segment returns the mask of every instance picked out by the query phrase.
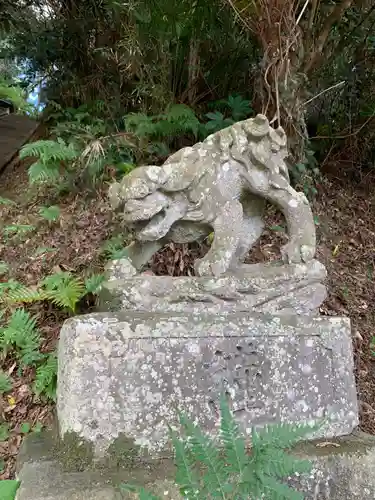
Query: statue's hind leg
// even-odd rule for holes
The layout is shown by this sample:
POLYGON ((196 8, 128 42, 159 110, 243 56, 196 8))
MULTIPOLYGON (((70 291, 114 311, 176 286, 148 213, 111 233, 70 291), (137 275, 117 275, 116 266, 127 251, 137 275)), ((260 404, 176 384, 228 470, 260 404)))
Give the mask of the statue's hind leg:
POLYGON ((263 232, 265 224, 264 223, 264 214, 266 201, 262 198, 251 195, 241 200, 243 208, 243 221, 237 250, 233 260, 232 261, 230 268, 234 270, 242 263, 251 249, 261 236, 263 232))
POLYGON ((243 211, 242 204, 236 200, 230 200, 223 205, 221 210, 212 224, 214 231, 214 238, 210 248, 206 255, 201 259, 197 260, 194 265, 197 276, 219 276, 227 272, 237 250, 241 231, 243 216, 243 211))

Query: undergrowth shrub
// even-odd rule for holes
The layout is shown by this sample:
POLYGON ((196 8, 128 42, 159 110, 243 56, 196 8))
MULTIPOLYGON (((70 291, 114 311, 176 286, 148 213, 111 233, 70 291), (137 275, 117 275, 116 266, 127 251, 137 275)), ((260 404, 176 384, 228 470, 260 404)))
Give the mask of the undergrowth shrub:
POLYGON ((49 118, 52 123, 51 130, 51 139, 45 140, 39 140, 25 145, 20 152, 20 158, 34 157, 38 160, 29 167, 28 172, 30 184, 47 185, 69 190, 73 188, 76 183, 94 184, 106 174, 107 167, 126 164, 131 166, 133 158, 131 149, 132 145, 129 141, 125 133, 116 131, 102 118, 95 116, 94 111, 84 105, 79 108, 70 108, 63 110, 55 104, 58 111, 50 114, 49 118))
MULTIPOLYGON (((267 426, 259 430, 253 429, 251 439, 251 450, 248 451, 246 439, 242 436, 228 404, 226 396, 221 396, 221 416, 219 442, 213 439, 188 419, 184 413, 179 416, 183 433, 180 437, 175 431, 170 431, 175 452, 176 474, 175 480, 180 489, 180 494, 187 500, 207 500, 217 498, 224 500, 262 499, 267 500, 300 500, 304 498, 303 494, 294 490, 282 482, 292 475, 307 473, 312 469, 309 461, 295 458, 286 451, 294 444, 318 428, 318 426, 288 424, 284 423, 267 426)), ((122 485, 123 490, 138 493, 140 500, 159 500, 159 497, 147 492, 144 488, 132 485, 122 485)))
POLYGON ((116 235, 103 243, 101 251, 104 257, 109 260, 115 260, 120 259, 126 256, 126 251, 124 239, 123 235, 116 235))
POLYGON ((36 375, 35 380, 33 386, 33 390, 37 397, 43 394, 49 399, 56 401, 57 374, 57 358, 56 353, 49 353, 46 357, 43 363, 39 365, 36 371, 36 375))
POLYGON ((185 136, 190 137, 193 142, 198 136, 201 124, 193 109, 186 105, 182 104, 175 104, 168 107, 163 113, 151 116, 143 113, 133 113, 124 117, 125 125, 127 130, 135 135, 139 140, 138 146, 141 157, 167 157, 170 153, 173 142, 178 138, 185 136))
POLYGON ((27 102, 25 90, 19 86, 7 81, 3 80, 0 72, 0 98, 10 102, 14 107, 16 112, 22 114, 26 113, 31 114, 36 114, 35 110, 33 106, 27 102))
POLYGON ((315 156, 315 151, 308 147, 305 150, 305 161, 296 164, 292 164, 289 168, 292 183, 300 187, 309 199, 313 199, 317 194, 316 182, 320 179, 321 175, 317 160, 315 156))
POLYGON ((202 137, 218 131, 235 123, 235 122, 243 120, 249 117, 253 112, 250 101, 245 99, 239 95, 231 95, 226 99, 216 101, 209 106, 215 110, 206 114, 205 116, 208 120, 201 129, 202 137))
POLYGON ((248 100, 239 95, 230 95, 228 98, 213 102, 208 106, 213 110, 207 113, 200 119, 196 111, 185 104, 175 104, 168 106, 163 113, 155 115, 149 115, 142 113, 131 113, 124 117, 126 129, 139 139, 138 146, 140 158, 147 158, 150 162, 154 158, 158 159, 167 157, 173 150, 177 150, 188 142, 189 144, 204 139, 210 134, 218 131, 248 117, 253 111, 248 100))
MULTIPOLYGON (((4 359, 8 356, 12 356, 18 365, 18 369, 21 373, 27 367, 35 368, 35 379, 33 385, 33 391, 37 397, 43 396, 55 401, 56 390, 57 360, 55 353, 46 353, 42 352, 43 337, 37 326, 37 319, 25 309, 25 305, 44 301, 48 301, 58 308, 66 311, 70 314, 74 314, 80 301, 89 294, 94 295, 98 293, 105 278, 103 274, 93 274, 83 279, 68 272, 58 272, 46 277, 35 287, 29 287, 11 278, 6 282, 0 283, 0 301, 1 309, 0 332, 0 358, 4 359)), ((7 391, 8 385, 6 375, 2 378, 0 372, 0 391, 7 391)))

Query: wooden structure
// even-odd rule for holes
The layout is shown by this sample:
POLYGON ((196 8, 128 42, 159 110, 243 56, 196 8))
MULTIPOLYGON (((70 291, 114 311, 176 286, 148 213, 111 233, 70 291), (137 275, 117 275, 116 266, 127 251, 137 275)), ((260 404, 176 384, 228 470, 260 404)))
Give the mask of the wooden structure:
POLYGON ((3 171, 6 166, 16 155, 20 149, 31 137, 39 126, 39 123, 35 120, 23 115, 12 114, 3 114, 0 118, 0 172, 3 171))

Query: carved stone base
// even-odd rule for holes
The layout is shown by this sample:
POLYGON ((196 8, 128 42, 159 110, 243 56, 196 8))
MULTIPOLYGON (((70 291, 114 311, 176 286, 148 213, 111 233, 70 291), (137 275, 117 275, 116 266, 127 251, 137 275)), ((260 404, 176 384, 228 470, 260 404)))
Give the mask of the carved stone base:
POLYGON ((326 297, 326 287, 322 283, 326 277, 325 267, 316 260, 303 264, 286 265, 262 264, 242 265, 235 273, 217 277, 187 277, 151 276, 147 274, 138 274, 126 259, 113 262, 108 271, 108 280, 103 286, 100 297, 100 311, 117 311, 124 310, 158 312, 228 313, 239 312, 265 312, 275 314, 315 314, 326 297))
POLYGON ((281 422, 305 422, 326 420, 314 436, 328 439, 349 433, 358 425, 357 403, 353 371, 350 323, 346 318, 319 318, 240 313, 224 315, 217 314, 127 312, 92 314, 67 320, 61 331, 58 353, 58 385, 57 410, 61 436, 74 433, 93 447, 95 456, 105 456, 110 446, 130 441, 134 449, 153 458, 170 452, 168 424, 173 426, 178 422, 177 409, 185 411, 202 425, 208 432, 215 433, 219 422, 218 404, 221 391, 225 390, 229 396, 234 414, 244 432, 250 433, 252 426, 281 422))

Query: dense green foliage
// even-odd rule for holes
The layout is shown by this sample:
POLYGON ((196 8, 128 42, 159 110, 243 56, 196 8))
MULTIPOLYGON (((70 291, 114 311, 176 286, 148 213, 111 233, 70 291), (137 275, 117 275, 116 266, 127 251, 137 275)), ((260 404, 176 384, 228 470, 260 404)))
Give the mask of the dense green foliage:
MULTIPOLYGON (((248 443, 241 434, 224 395, 221 399, 221 418, 219 442, 203 432, 199 426, 192 423, 184 414, 179 415, 184 436, 179 436, 176 432, 172 432, 176 466, 176 482, 179 487, 182 497, 191 500, 203 500, 217 498, 224 500, 240 500, 264 498, 266 500, 296 500, 303 499, 304 495, 287 486, 283 481, 294 474, 308 473, 312 467, 308 461, 295 458, 284 451, 313 431, 313 427, 285 424, 267 426, 259 430, 253 429, 251 440, 251 453, 247 448, 248 443)), ((123 485, 123 489, 138 492, 141 500, 157 500, 157 497, 136 486, 123 485)))
MULTIPOLYGON (((100 177, 110 163, 125 164, 122 172, 129 171, 128 166, 150 157, 162 159, 173 149, 193 142, 196 138, 255 112, 264 112, 287 129, 295 162, 299 164, 294 176, 299 183, 301 175, 314 178, 317 166, 305 152, 313 151, 318 162, 326 165, 341 158, 363 168, 372 167, 375 153, 373 148, 375 91, 372 83, 374 74, 375 9, 370 0, 353 0, 310 2, 271 0, 254 3, 247 0, 215 1, 194 0, 99 1, 93 0, 54 2, 34 0, 26 3, 20 0, 3 2, 0 11, 0 30, 2 34, 0 53, 6 60, 25 64, 27 78, 23 83, 44 79, 48 83, 42 97, 49 103, 45 116, 51 114, 61 140, 59 148, 69 147, 73 136, 75 159, 73 170, 78 170, 81 177, 89 169, 89 177, 100 177), (129 127, 152 139, 152 144, 136 140, 128 133, 129 127), (307 142, 308 134, 314 138, 307 142)), ((47 181, 64 183, 68 168, 61 170, 41 159, 30 172, 31 182, 47 181)))
MULTIPOLYGON (((1 315, 0 324, 0 358, 4 358, 11 353, 21 371, 28 367, 35 367, 35 380, 33 386, 33 390, 36 396, 44 395, 49 399, 54 400, 56 391, 57 359, 54 353, 42 353, 42 336, 37 325, 37 318, 32 316, 24 307, 28 304, 47 301, 56 307, 67 311, 71 314, 75 313, 79 302, 88 294, 97 294, 105 277, 101 274, 93 274, 84 280, 67 272, 60 272, 45 277, 37 287, 28 287, 13 279, 1 283, 0 292, 1 315)), ((6 393, 12 389, 12 383, 10 377, 4 372, 0 370, 0 394, 6 393)))

